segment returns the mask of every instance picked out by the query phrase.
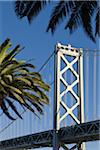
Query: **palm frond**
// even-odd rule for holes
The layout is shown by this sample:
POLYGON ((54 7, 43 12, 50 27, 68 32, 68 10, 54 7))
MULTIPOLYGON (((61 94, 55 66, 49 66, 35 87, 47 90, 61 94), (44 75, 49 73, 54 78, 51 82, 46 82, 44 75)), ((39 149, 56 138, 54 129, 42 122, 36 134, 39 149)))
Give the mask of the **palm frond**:
POLYGON ((20 19, 26 16, 27 16, 28 12, 29 12, 32 5, 33 5, 34 1, 15 1, 15 10, 16 14, 20 19))
POLYGON ((32 64, 28 63, 22 63, 24 64, 20 64, 17 68, 28 67, 32 68, 33 69, 36 67, 32 64))
POLYGON ((97 3, 94 1, 92 2, 86 2, 82 7, 81 12, 81 16, 83 27, 86 33, 90 38, 91 39, 93 39, 91 40, 95 42, 95 38, 94 38, 92 26, 91 17, 93 16, 95 8, 97 7, 97 3))
POLYGON ((18 111, 17 110, 17 109, 13 103, 12 102, 12 101, 7 98, 5 100, 7 101, 9 105, 12 109, 18 116, 18 117, 22 119, 22 118, 18 111))
POLYGON ((15 12, 17 16, 18 18, 20 14, 20 7, 21 1, 20 0, 16 0, 14 4, 15 10, 15 12))
POLYGON ((4 62, 8 60, 11 60, 12 59, 19 53, 20 49, 20 45, 17 45, 15 48, 8 53, 4 60, 4 62))
POLYGON ((98 9, 95 20, 96 24, 95 31, 95 37, 96 35, 100 36, 100 8, 98 8, 98 9))
POLYGON ((11 44, 9 39, 5 40, 5 41, 2 45, 1 43, 0 50, 0 64, 1 64, 6 55, 6 52, 9 47, 11 47, 11 44))
POLYGON ((74 8, 70 18, 65 27, 65 29, 69 28, 70 32, 71 33, 77 29, 80 25, 82 25, 85 31, 90 38, 91 39, 95 42, 95 37, 94 39, 92 27, 91 18, 93 15, 94 11, 97 6, 97 2, 95 1, 90 1, 92 2, 88 1, 89 2, 85 1, 78 1, 80 2, 76 2, 76 4, 74 8))
POLYGON ((11 46, 10 39, 9 38, 7 39, 1 44, 0 49, 0 55, 3 50, 4 49, 10 48, 8 47, 11 46))
MULTIPOLYGON (((77 29, 81 24, 83 28, 86 33, 93 42, 95 42, 95 39, 92 27, 93 15, 96 9, 99 2, 97 0, 93 1, 89 0, 90 1, 73 1, 59 0, 59 2, 56 2, 56 6, 53 8, 49 22, 47 28, 47 32, 50 30, 52 34, 54 33, 57 28, 57 27, 65 18, 67 21, 65 28, 65 29, 69 28, 71 34, 72 33, 77 29)), ((26 16, 28 19, 29 23, 31 23, 34 17, 36 17, 47 4, 51 0, 43 0, 33 1, 24 1, 19 0, 15 1, 15 10, 16 14, 20 19, 26 16)), ((99 31, 99 10, 96 16, 96 19, 95 24, 96 22, 95 29, 95 37, 97 34, 100 35, 99 31)))
POLYGON ((8 111, 8 109, 4 101, 2 101, 1 109, 2 109, 4 113, 9 119, 14 120, 16 119, 12 117, 8 111))
POLYGON ((40 1, 42 0, 37 0, 39 1, 34 1, 34 3, 33 3, 31 8, 28 13, 27 16, 29 22, 30 24, 33 19, 33 17, 37 16, 44 7, 46 6, 47 2, 46 0, 40 1))
POLYGON ((38 72, 34 72, 33 70, 35 67, 33 64, 25 62, 26 61, 19 61, 14 58, 14 56, 18 54, 20 51, 20 47, 19 45, 14 48, 13 50, 9 50, 9 52, 8 53, 8 48, 11 46, 10 41, 11 40, 7 40, 1 45, 0 54, 1 58, 3 57, 2 61, 0 63, 0 104, 1 108, 6 115, 9 119, 14 120, 14 119, 7 108, 6 103, 8 103, 9 107, 14 111, 16 115, 22 119, 21 115, 20 114, 17 110, 17 108, 11 100, 17 101, 22 108, 25 107, 31 111, 35 114, 36 114, 35 110, 42 114, 43 112, 43 108, 44 104, 48 104, 48 98, 45 93, 45 91, 49 91, 49 87, 50 88, 42 79, 41 76, 38 72))
POLYGON ((36 1, 16 1, 15 4, 15 10, 16 14, 20 19, 26 16, 27 16, 29 22, 30 24, 33 19, 33 17, 37 16, 39 13, 46 5, 49 1, 45 0, 42 1, 40 0, 36 1))
POLYGON ((50 29, 53 34, 58 24, 59 25, 60 24, 63 19, 64 21, 64 17, 65 19, 68 14, 69 14, 70 10, 72 10, 74 6, 74 1, 60 1, 55 7, 52 12, 51 17, 49 21, 49 22, 47 29, 47 33, 50 29))
POLYGON ((35 102, 30 100, 30 102, 40 114, 43 114, 43 105, 42 108, 38 105, 40 104, 34 103, 35 102))

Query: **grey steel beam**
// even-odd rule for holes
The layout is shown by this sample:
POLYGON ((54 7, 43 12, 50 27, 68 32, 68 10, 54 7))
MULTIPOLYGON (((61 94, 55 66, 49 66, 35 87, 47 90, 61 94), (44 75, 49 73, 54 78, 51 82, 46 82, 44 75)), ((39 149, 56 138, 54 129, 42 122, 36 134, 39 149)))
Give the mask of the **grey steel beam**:
POLYGON ((87 122, 87 123, 78 124, 73 126, 61 128, 59 131, 59 135, 60 141, 66 144, 86 142, 91 141, 100 140, 100 120, 96 120, 96 121, 87 122))
POLYGON ((17 149, 17 150, 21 148, 30 148, 34 147, 32 148, 46 147, 51 146, 51 143, 53 135, 52 136, 53 132, 54 131, 50 130, 48 131, 38 133, 25 136, 12 139, 3 141, 0 142, 0 150, 8 150, 17 149))
MULTIPOLYGON (((76 143, 85 142, 99 140, 100 138, 100 120, 95 120, 97 121, 93 121, 76 125, 62 128, 58 131, 59 144, 61 145, 63 144, 67 144, 76 143)), ((48 147, 52 147, 53 143, 53 130, 49 130, 49 131, 42 132, 35 134, 25 136, 3 141, 0 142, 0 150, 9 150, 16 149, 29 148, 33 148, 48 147)))

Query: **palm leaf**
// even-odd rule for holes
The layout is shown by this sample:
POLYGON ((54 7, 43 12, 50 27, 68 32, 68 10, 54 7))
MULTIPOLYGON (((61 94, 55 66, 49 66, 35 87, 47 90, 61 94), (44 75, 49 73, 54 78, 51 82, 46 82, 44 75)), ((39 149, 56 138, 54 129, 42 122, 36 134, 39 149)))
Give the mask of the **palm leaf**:
POLYGON ((5 102, 3 100, 2 103, 1 107, 4 113, 9 119, 14 120, 16 120, 9 114, 8 109, 6 106, 5 102))
POLYGON ((1 64, 6 55, 6 52, 9 47, 11 47, 11 44, 9 39, 5 40, 5 41, 0 47, 0 64, 1 64))
POLYGON ((15 9, 16 15, 20 18, 24 18, 22 17, 27 16, 27 14, 29 11, 31 7, 34 2, 32 1, 15 1, 15 9))
POLYGON ((42 104, 48 104, 46 100, 44 102, 42 98, 41 100, 41 98, 37 96, 32 94, 33 93, 30 93, 27 91, 28 92, 24 91, 24 97, 25 95, 27 99, 29 99, 35 103, 40 104, 38 105, 45 106, 42 104))
POLYGON ((26 103, 24 104, 23 104, 26 108, 35 114, 36 114, 35 111, 31 106, 32 105, 30 105, 26 103))
POLYGON ((80 9, 80 4, 78 1, 77 5, 73 8, 73 11, 70 18, 69 17, 69 22, 68 20, 66 27, 65 25, 65 29, 69 28, 70 29, 70 33, 72 33, 76 28, 77 30, 77 28, 81 23, 80 11, 79 7, 80 9))
POLYGON ((14 64, 10 63, 12 64, 7 65, 5 69, 4 67, 1 71, 1 75, 9 73, 9 70, 11 73, 11 69, 15 69, 16 68, 16 64, 14 64))
POLYGON ((6 49, 6 51, 8 46, 8 49, 10 45, 11 47, 10 39, 7 39, 1 44, 0 49, 0 56, 2 52, 3 53, 2 51, 5 51, 3 49, 7 48, 6 49))
POLYGON ((32 83, 29 79, 23 78, 18 78, 17 81, 21 81, 25 83, 24 84, 31 86, 32 84, 32 83))
POLYGON ((40 114, 43 114, 43 108, 40 107, 39 104, 38 104, 33 101, 29 100, 30 102, 36 109, 40 114))
POLYGON ((22 75, 20 76, 27 74, 29 74, 29 70, 27 68, 23 67, 24 68, 18 67, 20 68, 15 68, 17 69, 13 70, 15 76, 19 76, 22 75), (17 71, 18 71, 18 72, 17 73, 17 71))
POLYGON ((4 62, 8 60, 10 60, 16 56, 20 51, 20 45, 17 45, 15 48, 8 53, 4 60, 4 62))
POLYGON ((10 75, 4 75, 4 78, 6 81, 7 79, 10 84, 13 80, 13 77, 10 73, 10 75))
POLYGON ((20 51, 20 49, 19 45, 17 46, 12 50, 7 51, 11 44, 10 45, 10 40, 6 40, 1 46, 0 52, 0 56, 3 56, 3 58, 0 64, 0 104, 1 108, 6 115, 9 119, 14 120, 14 119, 9 112, 9 110, 7 106, 6 107, 6 103, 8 103, 10 108, 13 110, 18 117, 22 118, 20 114, 17 110, 17 108, 12 101, 17 101, 19 105, 23 108, 25 108, 25 107, 37 115, 35 112, 36 110, 40 113, 42 114, 43 112, 43 108, 44 104, 48 104, 48 98, 44 92, 49 90, 49 86, 45 83, 43 81, 40 74, 38 72, 34 72, 33 70, 35 67, 33 64, 25 62, 26 61, 19 61, 14 58, 20 51))
POLYGON ((30 72, 29 74, 36 77, 37 78, 41 80, 41 75, 37 72, 30 72))
POLYGON ((34 77, 32 78, 34 82, 35 87, 36 86, 42 88, 46 91, 49 91, 50 87, 47 85, 41 80, 34 77))
POLYGON ((95 37, 98 33, 98 36, 100 36, 100 8, 98 8, 98 9, 95 20, 96 24, 95 33, 95 37))
POLYGON ((65 29, 69 28, 70 32, 71 33, 77 29, 80 25, 82 25, 86 33, 90 38, 91 39, 95 42, 95 39, 93 35, 92 24, 91 26, 92 22, 91 24, 91 18, 93 15, 94 11, 97 6, 97 2, 95 1, 91 2, 93 1, 90 2, 89 0, 89 2, 85 1, 79 1, 81 2, 77 2, 74 8, 70 18, 65 27, 65 29))
MULTIPOLYGON (((73 1, 59 0, 59 1, 53 9, 51 15, 48 25, 47 29, 46 31, 48 32, 50 30, 52 34, 54 33, 58 25, 66 18, 67 22, 65 28, 65 29, 69 28, 71 34, 72 33, 77 29, 81 24, 83 28, 86 33, 92 41, 96 42, 95 41, 95 40, 93 32, 92 25, 93 15, 96 9, 97 9, 97 4, 99 7, 99 3, 97 0, 93 1, 73 1)), ((34 1, 23 1, 19 0, 21 1, 15 1, 15 9, 16 15, 20 18, 22 18, 26 16, 28 19, 29 23, 31 23, 34 17, 36 17, 40 12, 47 4, 47 2, 51 2, 46 0, 40 1, 42 0, 34 1)), ((98 33, 99 36, 99 10, 96 17, 95 33, 95 37, 98 33)))
POLYGON ((48 96, 47 98, 46 94, 43 94, 45 93, 36 86, 33 86, 33 88, 37 95, 38 94, 42 100, 43 99, 45 99, 48 103, 48 96))
POLYGON ((37 16, 44 7, 46 6, 47 2, 46 0, 40 1, 42 0, 37 0, 39 1, 33 1, 32 7, 30 9, 27 15, 27 17, 30 24, 33 19, 33 17, 37 16))
POLYGON ((20 7, 21 1, 20 0, 16 0, 14 4, 15 6, 14 5, 16 14, 19 18, 20 12, 20 7))
POLYGON ((21 97, 23 96, 15 92, 10 91, 11 94, 13 95, 10 97, 16 100, 21 104, 25 104, 25 100, 21 97))
POLYGON ((91 39, 93 39, 91 40, 95 42, 95 38, 94 38, 92 26, 91 17, 93 16, 95 8, 97 7, 97 2, 93 1, 94 2, 88 2, 84 3, 84 5, 82 7, 81 12, 81 16, 83 27, 86 33, 90 38, 91 39))
POLYGON ((17 110, 17 109, 11 101, 7 98, 5 100, 7 101, 9 105, 12 109, 19 117, 19 118, 23 119, 22 118, 18 111, 17 110))
POLYGON ((70 10, 72 10, 72 9, 74 5, 74 1, 66 1, 68 2, 64 1, 60 1, 55 7, 52 12, 50 20, 48 25, 47 30, 48 32, 51 28, 51 31, 53 34, 56 28, 58 24, 59 25, 64 18, 69 14, 70 10))
POLYGON ((0 71, 7 67, 8 66, 12 64, 18 64, 16 65, 20 64, 15 60, 11 60, 13 61, 5 61, 1 64, 0 65, 0 71))
POLYGON ((26 16, 27 16, 29 22, 30 24, 33 19, 33 17, 37 16, 42 9, 46 6, 47 2, 50 2, 46 0, 40 1, 42 0, 37 0, 39 1, 16 1, 15 4, 15 10, 16 14, 20 19, 26 16))
POLYGON ((25 67, 29 67, 34 69, 35 67, 35 66, 29 63, 24 63, 20 65, 16 68, 22 67, 20 68, 25 67))

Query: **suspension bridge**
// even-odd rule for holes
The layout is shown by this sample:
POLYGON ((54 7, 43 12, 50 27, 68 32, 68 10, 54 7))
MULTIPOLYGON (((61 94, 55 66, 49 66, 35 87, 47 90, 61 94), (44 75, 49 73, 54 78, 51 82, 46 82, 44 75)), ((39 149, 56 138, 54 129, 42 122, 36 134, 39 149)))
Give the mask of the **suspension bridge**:
POLYGON ((39 118, 27 110, 21 110, 20 106, 16 103, 20 112, 24 119, 22 120, 17 117, 15 121, 11 121, 0 111, 0 150, 10 150, 14 149, 17 150, 24 149, 22 150, 30 149, 46 147, 51 147, 55 150, 57 150, 61 148, 65 150, 72 150, 76 149, 81 150, 87 149, 85 143, 91 141, 96 141, 100 139, 100 122, 99 113, 100 115, 99 106, 99 92, 100 84, 99 86, 100 74, 100 69, 99 71, 100 65, 100 50, 93 50, 74 48, 69 45, 68 46, 57 43, 55 50, 44 63, 38 71, 42 74, 43 80, 51 86, 50 92, 47 94, 49 98, 49 106, 44 107, 44 115, 41 115, 39 118))

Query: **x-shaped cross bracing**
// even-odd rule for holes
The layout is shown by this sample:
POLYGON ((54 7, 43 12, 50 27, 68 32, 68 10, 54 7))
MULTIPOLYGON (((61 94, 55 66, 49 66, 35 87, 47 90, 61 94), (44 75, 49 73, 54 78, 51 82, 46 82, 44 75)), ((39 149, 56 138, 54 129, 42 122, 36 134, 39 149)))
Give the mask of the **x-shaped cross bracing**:
MULTIPOLYGON (((57 52, 56 55, 57 55, 56 59, 57 58, 57 90, 56 88, 57 94, 57 129, 61 128, 60 127, 61 122, 69 115, 77 124, 81 124, 79 123, 83 122, 79 116, 73 113, 76 108, 77 110, 81 108, 81 107, 83 104, 83 90, 82 86, 83 86, 82 82, 83 79, 81 78, 82 74, 82 67, 81 69, 82 63, 82 51, 78 49, 74 48, 73 48, 69 45, 70 46, 66 46, 59 44, 58 44, 56 48, 57 52), (68 107, 67 101, 66 103, 65 101, 64 103, 63 98, 69 91, 70 93, 76 101, 71 107, 68 107), (66 78, 62 75, 68 72, 68 69, 74 75, 75 79, 72 83, 69 84, 66 80, 66 78), (65 88, 62 92, 60 87, 61 83, 62 82, 65 88), (73 90, 74 86, 76 86, 78 87, 78 91, 77 93, 73 90), (62 116, 61 113, 61 105, 65 111, 65 112, 62 116), (74 59, 69 61, 67 56, 74 57, 74 59), (77 63, 78 69, 74 68, 74 64, 77 63), (64 64, 63 68, 61 68, 61 62, 64 62, 64 64), (81 104, 82 101, 82 105, 81 104)), ((83 112, 84 114, 83 109, 81 109, 81 112, 78 111, 78 113, 81 113, 80 116, 81 116, 83 112)))
POLYGON ((80 122, 80 120, 74 115, 73 110, 79 106, 79 96, 73 91, 73 87, 77 84, 79 83, 79 75, 75 70, 73 67, 74 64, 78 61, 79 57, 78 55, 74 60, 73 60, 70 62, 66 59, 64 55, 61 53, 60 56, 62 60, 63 58, 63 62, 64 61, 66 65, 60 72, 60 82, 63 81, 61 82, 65 85, 66 89, 61 93, 60 94, 60 103, 66 111, 66 113, 60 118, 60 122, 64 119, 69 115, 79 124, 80 122), (65 103, 62 99, 63 96, 68 92, 69 92, 70 90, 70 92, 76 100, 77 101, 70 109, 65 103), (71 72, 76 76, 76 80, 74 81, 69 85, 62 75, 68 70, 69 68, 71 72))

